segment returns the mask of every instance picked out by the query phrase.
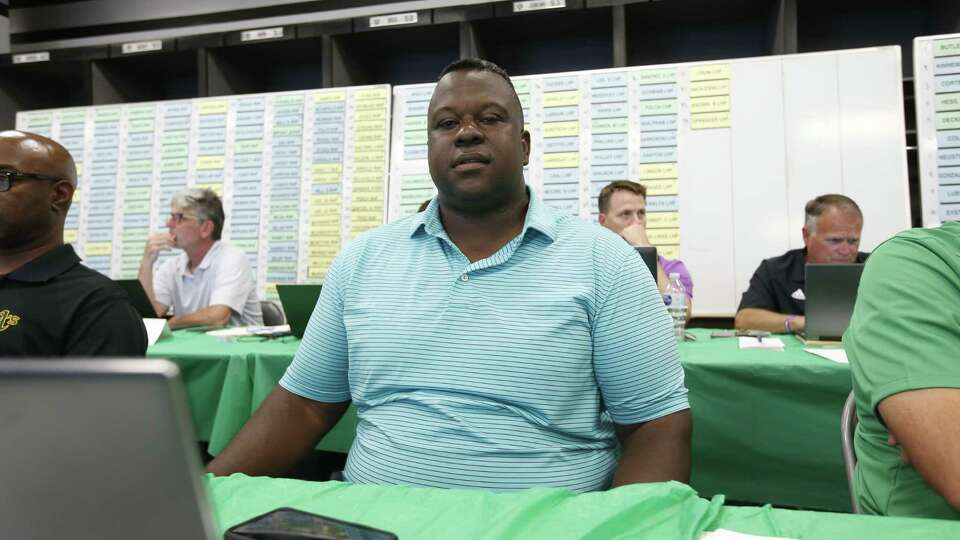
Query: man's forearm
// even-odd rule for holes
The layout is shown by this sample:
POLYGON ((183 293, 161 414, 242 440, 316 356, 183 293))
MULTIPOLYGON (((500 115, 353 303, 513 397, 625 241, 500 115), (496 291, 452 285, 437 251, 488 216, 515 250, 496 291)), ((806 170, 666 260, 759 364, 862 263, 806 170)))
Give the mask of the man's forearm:
POLYGON ((229 307, 221 305, 214 305, 199 310, 193 313, 181 316, 175 316, 169 319, 168 323, 171 329, 182 328, 196 326, 225 326, 230 320, 231 311, 229 307))
POLYGON ((789 316, 764 309, 756 308, 744 308, 737 312, 735 318, 735 328, 746 330, 760 330, 778 333, 783 333, 785 330, 784 321, 789 316))
POLYGON ((688 483, 690 472, 690 445, 692 430, 692 419, 688 409, 638 425, 626 426, 617 426, 622 451, 620 461, 614 475, 611 488, 634 483, 659 482, 674 480, 688 483))
POLYGON ((335 403, 316 402, 290 393, 278 385, 222 453, 207 466, 207 471, 222 477, 238 472, 253 476, 281 476, 298 464, 336 424, 347 409, 349 402, 335 403))

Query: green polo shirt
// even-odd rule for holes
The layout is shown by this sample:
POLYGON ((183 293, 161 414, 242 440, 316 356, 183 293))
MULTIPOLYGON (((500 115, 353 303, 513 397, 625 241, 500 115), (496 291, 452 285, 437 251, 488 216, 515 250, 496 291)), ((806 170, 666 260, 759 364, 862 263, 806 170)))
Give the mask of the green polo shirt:
POLYGON ((855 311, 843 342, 850 360, 859 422, 854 439, 858 460, 855 488, 863 512, 881 515, 960 519, 960 513, 926 483, 914 467, 901 461, 899 449, 887 445, 888 432, 877 411, 878 404, 887 397, 905 391, 928 388, 960 388, 960 223, 952 222, 935 229, 914 229, 900 233, 880 246, 869 259, 861 279, 855 311))

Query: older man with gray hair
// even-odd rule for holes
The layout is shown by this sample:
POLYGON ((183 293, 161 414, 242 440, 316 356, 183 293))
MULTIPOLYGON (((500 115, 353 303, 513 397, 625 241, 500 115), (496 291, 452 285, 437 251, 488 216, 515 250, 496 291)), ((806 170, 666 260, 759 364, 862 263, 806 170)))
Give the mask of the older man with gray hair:
POLYGON ((750 281, 748 290, 744 293, 735 318, 735 326, 739 329, 753 329, 787 333, 801 332, 805 330, 805 265, 828 263, 863 263, 869 255, 858 251, 863 221, 863 215, 858 205, 851 198, 838 194, 825 194, 808 201, 805 207, 805 221, 802 231, 805 248, 790 250, 780 256, 767 259, 761 262, 750 281))
POLYGON ((169 232, 150 235, 146 244, 138 277, 159 316, 163 316, 173 306, 173 317, 168 321, 171 328, 197 326, 254 325, 262 324, 262 315, 254 277, 245 253, 220 240, 225 219, 222 204, 217 194, 208 189, 191 188, 174 194, 171 200, 171 213, 166 223, 169 232), (181 254, 164 262, 154 274, 154 267, 160 252, 173 248, 184 250, 181 254))

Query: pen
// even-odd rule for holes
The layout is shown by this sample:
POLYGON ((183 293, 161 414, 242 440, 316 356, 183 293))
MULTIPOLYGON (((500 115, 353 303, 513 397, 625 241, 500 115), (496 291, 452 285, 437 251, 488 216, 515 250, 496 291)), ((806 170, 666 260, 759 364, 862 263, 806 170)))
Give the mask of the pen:
POLYGON ((762 340, 763 336, 761 335, 757 335, 756 337, 758 341, 758 343, 762 343, 762 340))

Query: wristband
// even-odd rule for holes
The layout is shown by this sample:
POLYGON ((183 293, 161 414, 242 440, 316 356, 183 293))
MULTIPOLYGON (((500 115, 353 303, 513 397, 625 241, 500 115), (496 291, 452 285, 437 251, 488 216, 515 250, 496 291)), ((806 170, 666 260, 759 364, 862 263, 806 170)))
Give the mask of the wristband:
POLYGON ((784 328, 786 333, 789 334, 793 334, 793 330, 790 323, 793 320, 798 316, 795 315, 788 315, 784 320, 784 328))

